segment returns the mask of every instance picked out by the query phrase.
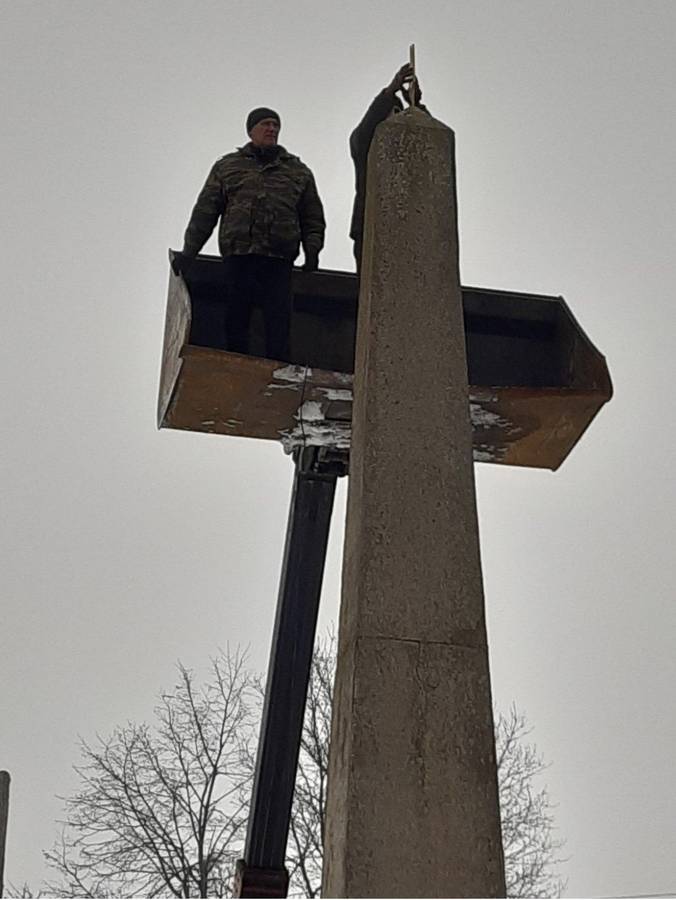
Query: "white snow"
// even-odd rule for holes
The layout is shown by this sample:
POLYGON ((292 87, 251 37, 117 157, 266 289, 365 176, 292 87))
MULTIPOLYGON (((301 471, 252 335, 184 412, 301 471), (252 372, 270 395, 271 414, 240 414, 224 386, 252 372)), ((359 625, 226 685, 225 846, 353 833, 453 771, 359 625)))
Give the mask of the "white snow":
POLYGON ((273 379, 295 383, 299 383, 304 381, 308 378, 312 378, 312 369, 308 367, 290 364, 286 366, 273 371, 273 379))

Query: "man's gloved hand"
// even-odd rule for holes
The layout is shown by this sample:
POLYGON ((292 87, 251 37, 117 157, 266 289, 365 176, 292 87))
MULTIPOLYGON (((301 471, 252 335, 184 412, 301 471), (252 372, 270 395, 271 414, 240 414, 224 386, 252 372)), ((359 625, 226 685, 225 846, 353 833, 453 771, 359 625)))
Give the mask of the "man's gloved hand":
POLYGON ((406 92, 406 98, 410 105, 410 99, 411 87, 413 88, 414 100, 416 106, 420 105, 422 97, 422 92, 417 78, 414 78, 411 84, 406 92))
POLYGON ((408 86, 413 76, 413 70, 410 63, 406 63, 399 69, 388 86, 387 89, 392 95, 408 86))
POLYGON ((171 261, 171 266, 175 275, 179 275, 186 272, 193 258, 188 256, 183 251, 177 251, 174 255, 171 261))
POLYGON ((315 272, 318 268, 318 261, 319 255, 318 251, 310 250, 305 250, 305 261, 302 270, 306 272, 315 272))

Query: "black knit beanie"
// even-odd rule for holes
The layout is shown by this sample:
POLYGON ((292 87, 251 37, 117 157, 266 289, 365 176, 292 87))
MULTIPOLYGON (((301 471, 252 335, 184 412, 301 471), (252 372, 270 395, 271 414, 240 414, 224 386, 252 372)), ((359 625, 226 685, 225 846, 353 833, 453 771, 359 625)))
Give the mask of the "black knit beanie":
POLYGON ((254 126, 264 119, 269 118, 273 118, 281 125, 281 120, 279 114, 273 110, 265 107, 260 107, 251 111, 248 116, 246 122, 246 128, 247 134, 250 134, 254 126))

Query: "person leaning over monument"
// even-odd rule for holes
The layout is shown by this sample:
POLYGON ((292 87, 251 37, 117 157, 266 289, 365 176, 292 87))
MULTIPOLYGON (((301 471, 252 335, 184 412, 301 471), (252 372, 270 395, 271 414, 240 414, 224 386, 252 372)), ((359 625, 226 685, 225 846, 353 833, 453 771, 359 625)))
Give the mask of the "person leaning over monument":
POLYGON ((280 116, 272 109, 261 107, 251 111, 245 124, 250 141, 237 150, 222 157, 214 164, 198 197, 185 233, 183 250, 174 260, 176 273, 200 252, 220 218, 219 249, 224 261, 227 297, 224 340, 214 340, 233 352, 247 352, 249 327, 253 305, 261 305, 264 315, 266 355, 271 359, 287 360, 291 302, 291 269, 302 245, 304 252, 304 271, 315 271, 324 241, 325 223, 323 209, 312 172, 300 159, 277 143, 281 124, 280 116))
MULTIPOLYGON (((350 230, 350 236, 354 243, 354 254, 359 270, 362 251, 365 205, 368 152, 377 126, 391 114, 402 112, 404 108, 402 97, 408 101, 408 90, 414 79, 413 68, 408 62, 398 70, 389 85, 379 92, 371 103, 363 117, 350 136, 350 151, 355 170, 355 195, 350 230)), ((429 111, 419 103, 422 95, 417 79, 415 79, 415 103, 425 112, 429 111)))

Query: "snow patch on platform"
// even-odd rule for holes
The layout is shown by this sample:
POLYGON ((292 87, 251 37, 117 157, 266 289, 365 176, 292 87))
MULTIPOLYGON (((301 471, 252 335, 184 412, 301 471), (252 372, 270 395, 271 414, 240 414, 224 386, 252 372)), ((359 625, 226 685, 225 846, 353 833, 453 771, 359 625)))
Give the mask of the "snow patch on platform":
POLYGON ((342 450, 349 450, 351 441, 351 423, 332 420, 327 420, 325 416, 327 403, 313 400, 308 400, 300 407, 294 417, 298 423, 290 430, 280 431, 280 438, 286 453, 292 453, 295 448, 308 446, 320 446, 331 447, 342 450))

